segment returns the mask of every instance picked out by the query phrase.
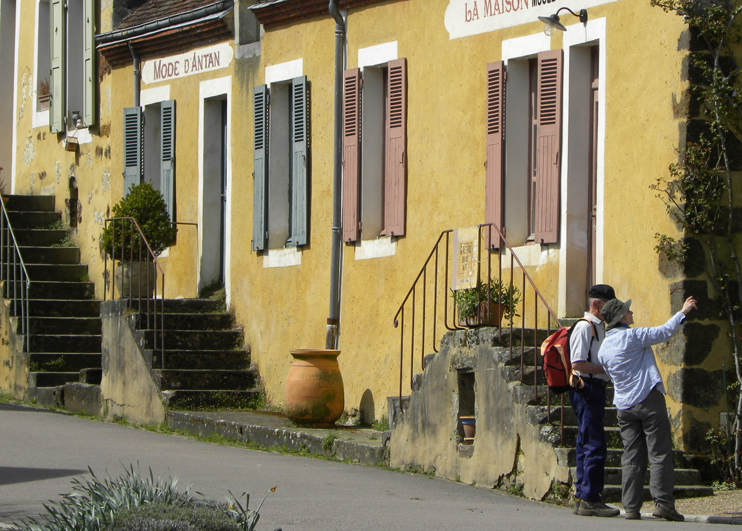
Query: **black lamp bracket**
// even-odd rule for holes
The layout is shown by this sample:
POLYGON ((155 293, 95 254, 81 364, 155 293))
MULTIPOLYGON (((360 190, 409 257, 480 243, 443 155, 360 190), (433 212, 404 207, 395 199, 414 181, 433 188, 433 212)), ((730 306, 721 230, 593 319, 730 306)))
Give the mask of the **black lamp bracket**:
POLYGON ((558 16, 559 12, 565 10, 574 16, 579 17, 580 23, 586 23, 588 19, 587 10, 582 8, 577 14, 568 7, 562 7, 557 10, 558 11, 554 14, 558 16))

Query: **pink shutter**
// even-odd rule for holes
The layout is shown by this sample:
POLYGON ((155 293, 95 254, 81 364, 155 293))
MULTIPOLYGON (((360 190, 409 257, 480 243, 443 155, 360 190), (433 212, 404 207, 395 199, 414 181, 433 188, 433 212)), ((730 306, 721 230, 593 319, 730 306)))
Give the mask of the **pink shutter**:
POLYGON ((544 244, 558 242, 560 200, 561 130, 562 82, 562 49, 539 53, 538 58, 537 130, 536 179, 536 213, 535 241, 544 244))
POLYGON ((344 100, 343 123, 343 242, 356 242, 360 236, 360 150, 361 110, 360 69, 352 69, 344 71, 344 100))
MULTIPOLYGON (((494 223, 501 231, 504 223, 503 214, 503 194, 504 130, 505 76, 504 63, 500 61, 487 64, 487 96, 486 139, 485 199, 485 223, 494 223)), ((491 232, 492 239, 490 243, 490 231, 485 229, 485 240, 487 248, 499 248, 499 237, 495 230, 491 232)))
POLYGON ((406 59, 402 58, 388 62, 387 83, 388 93, 387 97, 385 151, 384 192, 384 227, 381 234, 387 236, 401 236, 405 234, 406 180, 406 107, 407 86, 406 79, 406 59))

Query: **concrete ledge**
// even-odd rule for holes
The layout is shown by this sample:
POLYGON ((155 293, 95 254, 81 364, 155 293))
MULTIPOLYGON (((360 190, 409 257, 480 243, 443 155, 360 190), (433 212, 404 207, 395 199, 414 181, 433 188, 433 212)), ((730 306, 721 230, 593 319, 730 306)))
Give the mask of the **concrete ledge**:
POLYGON ((54 387, 29 387, 27 397, 28 401, 35 404, 48 407, 64 407, 64 386, 56 386, 54 387))
POLYGON ((103 399, 100 386, 83 383, 69 383, 64 386, 63 398, 64 400, 64 407, 69 411, 82 413, 95 416, 103 416, 103 399))
POLYGON ((284 418, 280 416, 247 412, 214 413, 198 412, 177 412, 169 411, 166 415, 166 423, 170 428, 205 437, 215 433, 229 439, 257 444, 264 447, 284 447, 293 451, 305 451, 311 454, 370 465, 388 464, 388 454, 385 439, 380 432, 348 426, 338 426, 333 429, 318 429, 294 427, 284 418))

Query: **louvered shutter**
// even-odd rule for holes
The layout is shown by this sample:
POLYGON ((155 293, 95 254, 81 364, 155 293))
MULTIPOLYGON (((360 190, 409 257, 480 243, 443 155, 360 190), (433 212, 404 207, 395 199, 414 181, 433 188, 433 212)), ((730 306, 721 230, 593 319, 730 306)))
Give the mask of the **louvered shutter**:
POLYGON ((94 37, 95 31, 95 4, 94 0, 84 0, 83 56, 84 64, 83 101, 83 118, 85 125, 89 127, 95 123, 96 115, 96 70, 94 37))
POLYGON ((406 180, 406 100, 407 94, 406 71, 406 58, 389 61, 387 71, 387 86, 388 90, 386 116, 385 161, 384 184, 384 228, 381 235, 390 236, 401 236, 405 234, 406 180))
MULTIPOLYGON (((493 223, 502 230, 504 223, 503 193, 504 153, 504 132, 505 76, 504 63, 501 61, 487 64, 486 151, 485 190, 485 223, 493 223)), ((485 230, 485 240, 487 248, 498 248, 500 240, 496 231, 485 230)))
POLYGON ((292 150, 290 196, 291 200, 290 237, 287 246, 301 246, 308 244, 309 228, 309 199, 308 194, 309 182, 309 126, 308 87, 306 75, 292 79, 292 103, 291 130, 292 150))
POLYGON ((253 100, 254 106, 254 141, 253 200, 253 235, 252 250, 261 251, 265 249, 267 244, 268 176, 268 150, 269 146, 268 139, 269 94, 267 85, 262 85, 254 88, 253 100))
POLYGON ((343 124, 343 241, 348 242, 356 242, 360 236, 360 149, 361 127, 361 78, 359 68, 344 71, 344 101, 343 124))
POLYGON ((124 196, 127 195, 131 187, 141 182, 142 166, 142 113, 140 107, 124 108, 124 196))
POLYGON ((50 33, 50 77, 49 81, 50 93, 50 129, 52 133, 65 132, 65 103, 66 51, 66 33, 64 0, 51 0, 50 33))
POLYGON ((171 220, 175 222, 175 182, 174 178, 175 156, 175 100, 162 101, 161 108, 161 166, 160 185, 162 193, 164 197, 171 220))
POLYGON ((538 57, 537 131, 536 184, 535 241, 543 244, 554 243, 558 241, 559 224, 560 192, 559 188, 561 159, 561 115, 562 93, 562 49, 540 53, 538 57))

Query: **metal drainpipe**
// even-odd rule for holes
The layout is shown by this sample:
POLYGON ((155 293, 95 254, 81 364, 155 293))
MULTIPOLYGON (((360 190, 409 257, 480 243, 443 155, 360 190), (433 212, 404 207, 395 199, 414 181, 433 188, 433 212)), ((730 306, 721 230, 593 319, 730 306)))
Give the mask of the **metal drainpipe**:
POLYGON ((333 208, 332 243, 329 315, 327 321, 327 327, 325 349, 338 349, 338 338, 341 276, 340 271, 342 252, 342 202, 341 198, 342 184, 342 81, 344 52, 345 26, 344 20, 337 7, 337 0, 329 0, 329 10, 336 22, 335 37, 335 95, 334 118, 334 175, 333 208))
POLYGON ((141 74, 140 69, 140 59, 133 46, 130 41, 128 44, 132 57, 133 61, 133 107, 140 107, 141 74))

